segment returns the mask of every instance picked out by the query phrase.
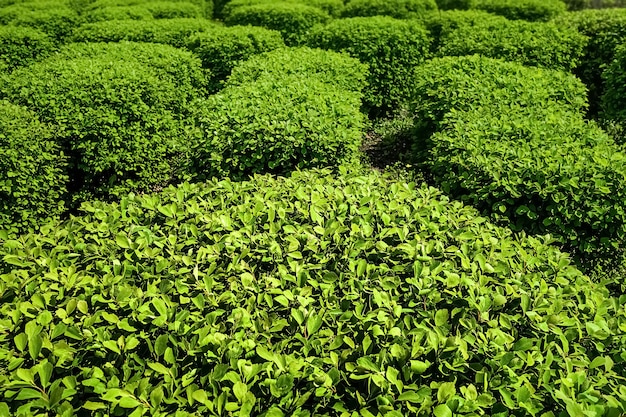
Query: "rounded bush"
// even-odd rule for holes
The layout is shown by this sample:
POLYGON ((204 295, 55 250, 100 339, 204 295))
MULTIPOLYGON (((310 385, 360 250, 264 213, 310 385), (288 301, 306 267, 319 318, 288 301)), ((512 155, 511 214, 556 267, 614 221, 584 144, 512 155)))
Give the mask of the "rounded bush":
POLYGON ((429 40, 426 30, 418 22, 399 20, 388 17, 358 17, 336 20, 327 25, 314 28, 306 39, 306 44, 311 47, 344 52, 368 65, 369 69, 368 86, 365 92, 364 101, 370 112, 385 112, 396 107, 412 95, 412 81, 415 67, 424 61, 429 49, 429 40))
POLYGON ((217 27, 213 30, 192 35, 187 41, 186 47, 201 59, 204 67, 209 69, 213 75, 212 92, 221 88, 225 79, 230 75, 231 71, 236 64, 260 53, 269 51, 285 46, 280 32, 259 27, 245 26, 234 26, 232 27, 217 27))
POLYGON ((199 178, 209 178, 214 175, 241 178, 254 173, 273 173, 280 174, 303 168, 335 166, 354 157, 359 149, 364 122, 360 107, 360 96, 356 93, 341 90, 314 78, 293 76, 277 79, 262 79, 256 82, 228 87, 198 104, 198 124, 201 134, 192 147, 193 167, 189 170, 199 178))
POLYGON ((11 70, 17 67, 27 65, 32 62, 45 58, 54 52, 56 48, 55 43, 44 33, 35 29, 23 27, 0 26, 0 62, 2 62, 7 70, 11 70))
POLYGON ((56 218, 63 212, 64 204, 67 199, 68 171, 68 162, 60 146, 53 138, 53 133, 49 127, 39 122, 35 114, 21 107, 0 99, 0 242, 8 237, 34 228, 48 220, 56 218))
POLYGON ((141 414, 148 406, 152 415, 188 417, 217 414, 224 404, 234 416, 449 415, 538 414, 566 415, 574 406, 588 414, 600 408, 618 416, 624 407, 612 396, 622 388, 621 367, 609 358, 621 355, 624 314, 619 302, 569 264, 569 258, 543 238, 519 236, 491 224, 473 210, 431 188, 387 180, 376 174, 332 176, 329 172, 299 172, 288 178, 259 177, 247 182, 218 181, 170 188, 157 195, 125 196, 119 204, 84 204, 82 214, 42 235, 30 235, 0 247, 0 274, 2 281, 0 352, 8 370, 0 375, 0 394, 11 397, 5 408, 10 416, 26 408, 40 414, 49 410, 25 378, 65 398, 49 408, 55 414, 91 414, 94 407, 105 407, 113 414, 141 414), (574 380, 576 400, 553 394, 566 375, 574 380), (171 395, 183 386, 182 395, 171 395))
POLYGON ((0 25, 21 26, 38 29, 45 33, 57 41, 64 41, 72 32, 77 27, 82 23, 82 19, 75 10, 58 3, 53 7, 48 3, 22 3, 0 8, 0 25))
POLYGON ((285 77, 298 76, 305 78, 316 78, 341 90, 349 91, 361 94, 367 85, 366 79, 368 74, 368 70, 366 65, 344 53, 304 47, 296 48, 282 48, 255 56, 246 61, 237 64, 228 80, 227 85, 241 85, 267 78, 279 81, 285 77))
POLYGON ((626 42, 626 9, 611 9, 609 10, 587 10, 563 14, 554 20, 556 24, 562 26, 571 26, 589 38, 582 60, 574 72, 587 86, 589 90, 590 115, 595 116, 599 112, 601 99, 605 89, 602 73, 613 61, 617 47, 626 42))
POLYGON ((485 106, 520 107, 532 106, 536 107, 547 106, 551 108, 556 104, 561 108, 582 114, 587 107, 586 88, 579 79, 570 74, 560 71, 528 67, 519 64, 477 56, 435 58, 418 67, 415 76, 415 94, 412 106, 415 112, 416 118, 428 133, 438 130, 439 124, 450 111, 464 111, 485 106))
POLYGON ((98 8, 88 12, 85 16, 86 21, 90 23, 117 20, 149 20, 153 19, 153 14, 148 9, 140 5, 135 6, 114 6, 98 8))
POLYGON ((442 131, 433 135, 427 164, 437 183, 447 192, 474 206, 508 219, 515 230, 523 229, 536 234, 550 233, 569 249, 586 253, 599 252, 612 253, 626 242, 626 211, 623 203, 626 196, 626 156, 606 133, 593 124, 587 124, 579 113, 566 113, 556 108, 548 110, 543 106, 505 108, 500 106, 486 107, 472 111, 451 113, 444 119, 442 131))
POLYGON ((503 16, 509 19, 514 20, 520 19, 531 21, 547 21, 560 14, 565 12, 567 8, 564 2, 560 0, 476 0, 475 8, 503 16))
POLYGON ((304 36, 314 25, 327 22, 330 18, 328 14, 322 10, 314 7, 296 3, 268 3, 248 6, 243 6, 235 8, 225 19, 226 24, 231 25, 250 25, 259 26, 280 31, 287 45, 299 44, 304 36))
MULTIPOLYGON (((301 4, 316 7, 327 12, 330 16, 338 17, 341 11, 344 7, 344 0, 280 0, 280 3, 284 3, 301 4)), ((262 4, 269 4, 276 3, 276 0, 230 0, 223 8, 223 15, 226 16, 230 15, 237 7, 248 6, 262 4)))
POLYGON ((161 43, 179 47, 184 47, 189 36, 196 33, 211 30, 218 27, 215 22, 204 19, 163 19, 159 20, 134 20, 108 21, 84 24, 74 31, 71 41, 76 42, 112 42, 127 41, 161 43))
POLYGON ((64 55, 13 72, 2 93, 12 101, 27 106, 36 112, 42 120, 57 126, 56 138, 64 147, 71 158, 73 171, 72 189, 76 201, 86 198, 107 196, 134 190, 150 190, 168 183, 177 175, 186 147, 186 126, 193 124, 189 120, 191 102, 198 97, 198 90, 190 80, 190 74, 201 72, 199 60, 193 58, 191 53, 160 45, 147 45, 143 51, 128 44, 125 52, 102 52, 96 56, 84 55, 71 59, 64 55), (195 63, 198 68, 182 68, 183 63, 195 63), (135 51, 135 57, 127 51, 135 51))
POLYGON ((552 23, 519 21, 487 21, 483 23, 461 26, 440 39, 439 56, 458 56, 478 54, 492 58, 501 58, 511 62, 518 62, 522 64, 566 71, 571 71, 579 63, 588 39, 573 28, 558 26, 552 23))
POLYGON ((204 11, 198 6, 192 3, 180 2, 150 2, 145 5, 155 19, 164 19, 187 18, 200 18, 204 16, 204 11))
POLYGON ((342 12, 342 17, 354 17, 385 16, 389 16, 400 19, 411 18, 433 10, 437 10, 437 3, 433 0, 350 0, 346 5, 342 12))
POLYGON ((439 10, 466 10, 471 9, 474 7, 477 0, 436 0, 437 5, 439 10))
POLYGON ((100 9, 111 7, 122 7, 141 6, 153 10, 152 14, 157 14, 159 18, 170 18, 199 17, 203 16, 210 19, 213 15, 213 4, 212 0, 167 0, 161 1, 139 0, 97 0, 85 6, 85 11, 94 11, 100 9))

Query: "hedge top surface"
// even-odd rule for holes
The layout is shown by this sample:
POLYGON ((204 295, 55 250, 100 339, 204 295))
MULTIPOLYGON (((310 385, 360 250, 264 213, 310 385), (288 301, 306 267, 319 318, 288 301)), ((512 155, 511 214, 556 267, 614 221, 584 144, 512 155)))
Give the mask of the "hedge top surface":
MULTIPOLYGON (((339 16, 340 12, 344 7, 344 0, 280 0, 281 3, 289 3, 302 4, 315 7, 325 11, 330 15, 335 17, 339 16)), ((265 4, 276 3, 278 0, 231 0, 223 7, 223 15, 227 16, 238 7, 260 4, 265 4)))
POLYGON ((396 18, 402 19, 418 17, 426 12, 437 10, 437 3, 433 0, 350 0, 346 5, 341 14, 344 17, 390 16, 396 18))
POLYGON ((569 259, 543 239, 516 236, 487 222, 473 210, 443 196, 435 189, 388 181, 375 174, 331 176, 328 172, 297 173, 287 179, 263 177, 240 183, 224 181, 167 189, 159 195, 127 196, 116 205, 84 204, 83 214, 38 235, 26 236, 0 247, 0 321, 5 329, 0 335, 0 357, 11 369, 0 375, 0 390, 11 399, 2 406, 15 416, 18 408, 29 402, 34 413, 39 407, 21 386, 31 379, 51 392, 65 393, 63 400, 52 404, 53 410, 87 410, 94 407, 124 413, 150 406, 158 416, 211 414, 225 406, 238 415, 337 416, 337 410, 354 410, 362 400, 372 415, 442 415, 515 411, 564 411, 570 400, 553 395, 563 378, 574 378, 586 394, 575 404, 581 409, 618 407, 608 393, 618 389, 617 369, 594 362, 616 330, 615 307, 607 300, 606 291, 590 282, 569 264, 569 259), (500 389, 491 391, 482 381, 500 381, 500 389), (188 387, 186 395, 173 395, 182 384, 188 387), (515 386, 521 387, 518 395, 507 391, 515 386), (67 391, 63 380, 76 388, 67 391))
POLYGON ((547 21, 561 14, 566 12, 567 8, 566 4, 560 0, 476 0, 474 7, 478 9, 483 10, 507 17, 509 19, 520 19, 532 21, 547 21))

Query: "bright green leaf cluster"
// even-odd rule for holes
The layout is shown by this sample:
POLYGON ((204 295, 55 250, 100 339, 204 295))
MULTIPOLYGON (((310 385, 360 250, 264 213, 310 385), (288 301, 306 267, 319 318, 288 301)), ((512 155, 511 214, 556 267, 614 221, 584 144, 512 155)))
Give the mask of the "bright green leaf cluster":
MULTIPOLYGON (((280 0, 281 3, 291 3, 302 4, 315 7, 325 11, 331 16, 338 17, 341 11, 344 7, 344 0, 280 0)), ((276 0, 230 0, 225 5, 223 9, 223 15, 228 16, 234 10, 239 7, 262 4, 276 3, 276 0)))
POLYGON ((512 20, 547 21, 565 12, 567 8, 566 4, 560 0, 476 0, 474 7, 477 9, 500 15, 512 20))
MULTIPOLYGON (((114 8, 120 12, 120 8, 126 7, 132 13, 133 10, 148 10, 154 18, 164 18, 169 19, 173 18, 198 17, 212 18, 213 14, 213 0, 162 0, 158 1, 140 0, 96 0, 90 1, 79 9, 89 15, 93 13, 99 14, 99 10, 109 9, 110 13, 115 12, 114 8)), ((120 19, 106 19, 109 20, 122 20, 120 19)))
POLYGON ((342 12, 342 17, 359 17, 382 16, 388 16, 400 19, 414 18, 429 11, 437 10, 437 3, 433 0, 349 0, 342 12))
POLYGON ((11 70, 17 67, 26 65, 30 63, 45 58, 53 53, 57 48, 55 42, 44 33, 36 29, 25 27, 0 26, 0 60, 7 68, 11 70))
POLYGON ((63 41, 70 36, 73 30, 82 23, 82 19, 77 12, 62 2, 47 2, 30 2, 18 3, 0 8, 0 24, 12 26, 21 26, 28 27, 40 30, 56 41, 63 41))

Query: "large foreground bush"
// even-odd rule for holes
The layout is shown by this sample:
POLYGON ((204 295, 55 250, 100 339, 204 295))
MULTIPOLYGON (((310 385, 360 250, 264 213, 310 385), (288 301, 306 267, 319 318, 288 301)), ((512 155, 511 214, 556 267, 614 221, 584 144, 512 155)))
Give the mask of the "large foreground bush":
POLYGON ((325 26, 320 25, 313 29, 305 41, 308 46, 348 53, 351 56, 358 59, 369 66, 368 87, 365 92, 364 101, 369 110, 375 112, 384 112, 393 109, 412 95, 414 74, 415 67, 424 61, 429 49, 429 39, 426 31, 419 22, 399 20, 388 17, 361 17, 336 20, 325 26))
POLYGON ((276 78, 265 78, 258 81, 228 87, 196 105, 199 110, 198 118, 201 136, 192 147, 192 160, 194 165, 189 171, 201 178, 214 175, 240 178, 253 173, 286 173, 298 168, 329 167, 354 158, 359 148, 363 131, 363 116, 360 110, 361 102, 359 93, 341 90, 314 77, 295 75, 276 78))
POLYGON ((8 242, 0 250, 0 365, 0 407, 6 415, 20 417, 53 414, 184 416, 210 415, 257 416, 363 416, 544 415, 618 415, 625 412, 618 328, 624 317, 618 303, 568 264, 570 260, 543 239, 515 236, 477 216, 475 211, 447 199, 434 189, 386 181, 377 175, 355 176, 344 172, 341 179, 322 173, 297 173, 286 179, 263 177, 241 183, 225 181, 167 189, 161 195, 124 197, 119 204, 84 205, 82 215, 40 234, 8 242))
POLYGON ((437 3, 433 0, 350 0, 346 5, 342 12, 342 17, 351 17, 388 16, 401 19, 415 17, 430 11, 437 9, 437 3))
POLYGON ((49 127, 39 122, 35 114, 22 107, 0 100, 0 241, 10 235, 36 227, 45 221, 56 217, 64 210, 64 204, 67 199, 68 163, 60 145, 54 141, 53 133, 49 127))
POLYGON ((57 126, 56 138, 71 158, 74 171, 72 191, 77 192, 77 199, 89 196, 102 196, 131 189, 149 189, 168 183, 174 175, 178 156, 185 147, 184 142, 185 118, 189 113, 189 103, 199 95, 197 86, 203 79, 199 61, 190 53, 162 45, 128 45, 117 45, 122 51, 116 50, 115 46, 78 46, 58 57, 13 72, 7 83, 3 84, 2 94, 15 103, 26 105, 38 114, 41 119, 57 126), (94 48, 100 49, 98 56, 90 56, 94 48), (75 53, 76 58, 67 58, 75 53))
POLYGON ((573 28, 561 27, 551 23, 518 21, 500 21, 488 19, 474 24, 462 25, 441 38, 438 54, 442 56, 457 56, 477 54, 493 58, 500 58, 510 61, 533 66, 569 71, 578 66, 588 39, 573 28))

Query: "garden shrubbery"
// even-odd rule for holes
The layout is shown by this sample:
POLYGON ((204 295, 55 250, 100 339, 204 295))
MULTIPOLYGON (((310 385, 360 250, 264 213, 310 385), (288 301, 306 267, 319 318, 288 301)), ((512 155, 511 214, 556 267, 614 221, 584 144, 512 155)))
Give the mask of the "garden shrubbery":
POLYGON ((299 75, 286 76, 278 78, 262 78, 257 81, 227 87, 219 93, 199 102, 197 119, 201 134, 192 146, 193 167, 187 170, 201 178, 214 176, 240 178, 255 173, 269 173, 283 174, 299 168, 336 166, 355 157, 360 144, 364 122, 360 107, 360 94, 339 89, 318 79, 299 75))
POLYGON ((232 10, 228 15, 224 21, 229 25, 250 25, 259 26, 280 31, 287 45, 293 45, 301 43, 302 39, 314 25, 321 23, 326 23, 331 17, 324 11, 315 7, 297 3, 287 3, 280 2, 276 3, 265 3, 238 7, 232 10))
POLYGON ((616 121, 622 124, 626 123, 626 41, 622 46, 618 47, 616 52, 614 61, 609 65, 603 73, 604 84, 606 89, 602 98, 602 116, 607 119, 616 121))
POLYGON ((195 53, 202 61, 203 66, 211 71, 213 80, 210 91, 215 91, 221 88, 224 80, 230 75, 231 71, 236 64, 258 54, 286 46, 279 32, 263 28, 250 26, 234 26, 232 27, 217 27, 212 30, 192 35, 186 43, 186 47, 195 53))
POLYGON ((436 0, 437 5, 439 10, 467 10, 473 8, 477 0, 436 0))
POLYGON ((369 111, 374 113, 390 111, 412 96, 415 67, 424 61, 429 52, 429 38, 427 32, 419 22, 401 20, 379 16, 375 17, 361 17, 335 20, 325 26, 321 25, 314 28, 306 39, 307 46, 347 53, 351 56, 358 59, 369 66, 368 87, 365 91, 364 102, 369 111))
POLYGON ((410 18, 415 17, 430 11, 437 9, 437 3, 433 0, 350 0, 346 5, 342 12, 342 17, 354 17, 385 16, 389 16, 400 19, 410 18))
MULTIPOLYGON (((280 0, 280 3, 288 3, 301 4, 316 7, 325 11, 332 16, 338 17, 341 11, 344 7, 344 0, 280 0)), ((227 16, 238 7, 262 4, 276 3, 276 0, 231 0, 226 3, 223 9, 223 14, 227 16)))
POLYGON ((547 21, 560 14, 565 12, 567 8, 564 2, 560 0, 477 0, 474 6, 475 8, 503 16, 513 20, 521 19, 531 21, 547 21))
POLYGON ((244 62, 238 63, 228 80, 228 85, 241 85, 266 78, 270 78, 278 81, 285 77, 296 75, 305 78, 315 78, 339 89, 353 92, 362 93, 367 85, 368 70, 366 65, 344 53, 305 47, 297 48, 283 48, 255 56, 244 62))
POLYGON ((213 15, 213 4, 212 0, 166 0, 160 1, 138 0, 97 0, 86 3, 81 9, 87 12, 105 8, 116 7, 143 7, 148 9, 152 9, 152 13, 157 15, 157 18, 174 18, 197 17, 199 7, 200 15, 210 19, 213 15))
POLYGON ((484 23, 478 22, 471 25, 461 25, 444 36, 440 40, 440 48, 438 52, 439 56, 458 56, 478 54, 493 58, 501 58, 511 62, 518 62, 522 64, 567 71, 569 72, 579 64, 588 38, 571 28, 558 26, 553 23, 518 21, 496 21, 485 20, 484 23))
POLYGON ((36 227, 38 223, 57 217, 63 212, 68 192, 68 161, 59 144, 55 141, 52 129, 39 121, 34 113, 21 107, 0 99, 0 240, 36 227))
POLYGON ((82 19, 75 10, 64 4, 59 2, 30 2, 26 3, 20 3, 0 8, 0 25, 21 26, 38 29, 45 33, 57 41, 63 41, 72 34, 73 29, 80 25, 82 19))
POLYGON ((259 177, 239 184, 228 180, 169 188, 157 195, 123 197, 119 204, 84 204, 81 215, 39 234, 7 242, 0 250, 0 319, 5 330, 0 333, 0 359, 7 370, 0 375, 1 408, 12 416, 39 415, 45 412, 108 415, 149 412, 156 416, 231 413, 235 415, 295 416, 382 415, 489 415, 582 412, 612 415, 624 413, 621 371, 623 308, 570 264, 570 260, 545 239, 513 235, 509 230, 493 226, 473 210, 443 196, 435 189, 386 180, 377 174, 357 175, 344 172, 337 178, 326 172, 299 172, 288 178, 259 177))
POLYGON ((162 43, 178 47, 184 47, 189 36, 196 33, 207 31, 219 26, 213 21, 205 19, 163 19, 159 20, 132 20, 106 21, 84 24, 74 31, 71 41, 76 42, 111 42, 128 41, 162 43))
POLYGON ((149 20, 153 19, 153 14, 148 9, 141 5, 136 5, 132 6, 113 6, 98 8, 90 11, 84 15, 87 22, 91 23, 118 20, 149 20))
POLYGON ((44 58, 53 53, 57 48, 55 42, 44 33, 35 29, 23 27, 0 26, 0 61, 10 70, 44 58))

